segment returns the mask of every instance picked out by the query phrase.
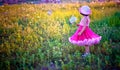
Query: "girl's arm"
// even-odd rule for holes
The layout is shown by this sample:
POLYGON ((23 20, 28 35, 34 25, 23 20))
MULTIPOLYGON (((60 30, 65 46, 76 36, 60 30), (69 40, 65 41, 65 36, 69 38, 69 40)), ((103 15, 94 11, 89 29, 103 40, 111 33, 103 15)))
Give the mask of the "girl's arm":
POLYGON ((85 18, 84 25, 82 29, 78 34, 79 35, 81 35, 84 31, 86 27, 87 23, 87 18, 85 18))

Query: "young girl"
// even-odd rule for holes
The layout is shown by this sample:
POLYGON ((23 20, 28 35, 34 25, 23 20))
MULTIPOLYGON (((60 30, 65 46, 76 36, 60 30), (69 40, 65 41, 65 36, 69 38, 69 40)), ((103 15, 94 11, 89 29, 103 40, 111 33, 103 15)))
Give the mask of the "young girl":
POLYGON ((85 46, 85 53, 81 56, 85 57, 89 55, 90 53, 89 47, 95 44, 98 44, 100 42, 101 38, 101 36, 100 36, 95 33, 89 28, 90 20, 89 15, 91 14, 91 10, 90 10, 89 6, 82 6, 79 10, 80 14, 84 16, 83 17, 80 22, 77 26, 78 26, 78 28, 74 34, 70 37, 69 38, 69 42, 71 42, 73 44, 80 46, 85 46))

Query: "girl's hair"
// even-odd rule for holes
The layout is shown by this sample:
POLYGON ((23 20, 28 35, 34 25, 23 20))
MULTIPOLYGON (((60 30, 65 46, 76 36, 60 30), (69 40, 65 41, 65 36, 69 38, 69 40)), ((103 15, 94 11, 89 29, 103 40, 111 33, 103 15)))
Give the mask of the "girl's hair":
POLYGON ((81 13, 80 14, 84 16, 89 16, 89 15, 81 13))

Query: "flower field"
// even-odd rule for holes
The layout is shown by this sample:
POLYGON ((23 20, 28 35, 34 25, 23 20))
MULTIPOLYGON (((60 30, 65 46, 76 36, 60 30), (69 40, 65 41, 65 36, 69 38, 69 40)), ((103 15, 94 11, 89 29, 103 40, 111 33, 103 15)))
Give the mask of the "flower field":
POLYGON ((120 46, 120 6, 116 5, 116 3, 112 2, 106 2, 104 3, 80 3, 82 4, 76 3, 52 4, 24 4, 4 5, 0 6, 0 69, 3 70, 111 70, 115 69, 116 70, 120 69, 120 50, 119 52, 120 46), (90 16, 91 22, 90 26, 93 31, 102 36, 102 40, 101 40, 100 44, 90 47, 91 51, 91 53, 90 57, 82 58, 81 55, 84 51, 84 47, 80 47, 69 43, 68 38, 74 33, 77 28, 76 23, 77 25, 80 21, 82 16, 80 14, 78 10, 79 7, 86 4, 91 7, 92 13, 90 16), (75 22, 71 24, 68 20, 72 17, 70 16, 74 16, 77 18, 76 22, 75 22))

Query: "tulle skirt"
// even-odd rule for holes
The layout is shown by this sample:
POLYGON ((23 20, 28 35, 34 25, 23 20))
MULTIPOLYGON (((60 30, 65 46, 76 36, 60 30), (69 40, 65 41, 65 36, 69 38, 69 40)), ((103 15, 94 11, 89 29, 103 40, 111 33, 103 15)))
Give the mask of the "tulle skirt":
POLYGON ((83 26, 80 25, 79 27, 74 34, 70 37, 69 38, 69 42, 71 42, 73 44, 80 46, 91 46, 95 44, 98 44, 100 42, 101 38, 102 37, 92 31, 89 27, 90 26, 86 26, 85 30, 84 31, 81 35, 78 35, 78 33, 82 30, 83 26))

